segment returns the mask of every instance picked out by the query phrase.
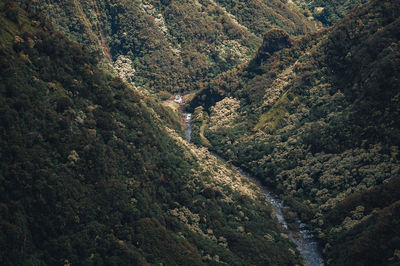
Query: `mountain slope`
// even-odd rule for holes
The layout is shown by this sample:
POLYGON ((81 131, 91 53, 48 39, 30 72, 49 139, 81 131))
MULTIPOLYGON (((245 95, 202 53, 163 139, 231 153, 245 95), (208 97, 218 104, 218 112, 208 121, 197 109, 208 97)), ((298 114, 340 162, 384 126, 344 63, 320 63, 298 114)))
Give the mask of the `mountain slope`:
POLYGON ((237 18, 240 23, 248 27, 253 32, 260 36, 268 30, 272 28, 281 28, 287 31, 291 35, 300 35, 310 31, 314 28, 313 24, 305 19, 303 15, 295 10, 291 9, 281 1, 266 1, 254 0, 246 1, 236 0, 232 1, 222 0, 217 0, 217 2, 237 18))
POLYGON ((179 135, 181 124, 169 111, 118 78, 97 67, 98 57, 79 44, 68 40, 64 35, 52 29, 42 17, 26 12, 10 1, 0 3, 0 117, 0 165, 0 265, 7 265, 100 265, 124 265, 175 264, 184 265, 225 264, 234 265, 253 264, 264 265, 268 264, 291 265, 301 263, 298 253, 273 219, 271 206, 267 205, 260 191, 235 170, 219 161, 205 151, 189 145, 179 135))
MULTIPOLYGON (((328 264, 337 265, 376 265, 394 264, 398 262, 398 241, 399 229, 398 208, 399 194, 386 188, 396 186, 400 177, 399 158, 400 133, 399 70, 399 39, 400 7, 398 1, 370 1, 366 5, 354 10, 337 25, 330 29, 317 32, 298 39, 292 39, 282 31, 276 30, 267 32, 257 55, 248 66, 232 70, 220 75, 194 98, 193 106, 204 105, 204 110, 196 108, 196 117, 205 117, 196 123, 204 129, 204 137, 218 154, 245 168, 264 182, 276 188, 303 220, 312 222, 324 245, 328 264), (379 197, 389 197, 388 202, 379 202, 379 197), (373 195, 379 203, 372 200, 364 201, 373 195), (386 243, 378 249, 374 243, 386 243)), ((287 211, 287 217, 294 220, 296 213, 287 211)), ((193 136, 200 143, 205 141, 200 137, 193 136)))
POLYGON ((321 0, 295 0, 291 2, 305 11, 303 13, 312 15, 314 18, 322 22, 326 26, 331 26, 338 22, 348 13, 354 8, 361 5, 366 3, 368 0, 331 0, 327 1, 321 0))
POLYGON ((126 0, 117 2, 105 0, 82 0, 69 2, 51 1, 33 1, 31 6, 46 15, 53 25, 59 30, 64 31, 71 39, 103 51, 103 54, 117 64, 119 59, 128 62, 129 76, 140 88, 155 92, 165 91, 170 92, 190 91, 201 88, 209 79, 222 72, 247 61, 252 55, 260 43, 260 33, 272 27, 282 27, 295 36, 313 30, 313 25, 301 15, 289 9, 281 3, 275 2, 274 8, 268 7, 256 8, 253 3, 243 1, 243 5, 246 9, 246 16, 252 17, 261 22, 256 29, 249 28, 248 24, 242 25, 237 18, 221 7, 220 3, 212 1, 183 0, 165 1, 126 0), (261 18, 266 15, 270 17, 269 21, 261 18))

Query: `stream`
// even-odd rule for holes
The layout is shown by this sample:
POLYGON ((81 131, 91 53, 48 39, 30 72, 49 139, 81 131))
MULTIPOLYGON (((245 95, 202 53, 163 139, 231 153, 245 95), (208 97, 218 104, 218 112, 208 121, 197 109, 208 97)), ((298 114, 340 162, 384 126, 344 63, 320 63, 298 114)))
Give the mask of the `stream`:
MULTIPOLYGON (((295 232, 298 237, 295 237, 293 232, 288 231, 289 238, 294 242, 304 261, 307 266, 320 266, 324 265, 319 245, 316 239, 313 231, 304 223, 302 223, 299 219, 295 219, 298 226, 298 232, 295 232)), ((261 190, 267 200, 272 206, 274 210, 275 214, 280 225, 287 230, 288 226, 286 221, 283 215, 282 210, 285 206, 283 200, 282 200, 268 188, 261 184, 261 182, 255 178, 249 175, 249 174, 239 167, 235 166, 238 171, 244 176, 253 181, 261 190)), ((186 138, 190 143, 191 139, 191 113, 183 113, 183 118, 186 138)), ((214 153, 211 153, 215 156, 222 161, 226 162, 227 161, 214 153)))

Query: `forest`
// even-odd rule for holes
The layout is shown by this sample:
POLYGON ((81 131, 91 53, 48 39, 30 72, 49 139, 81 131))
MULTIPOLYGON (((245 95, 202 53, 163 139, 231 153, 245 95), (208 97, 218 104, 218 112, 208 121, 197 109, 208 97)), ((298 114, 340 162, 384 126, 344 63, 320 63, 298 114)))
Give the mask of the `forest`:
POLYGON ((303 34, 312 30, 314 26, 300 15, 298 11, 289 9, 275 0, 274 9, 266 5, 258 6, 258 2, 254 3, 244 3, 244 16, 254 17, 260 24, 251 28, 246 21, 239 22, 223 7, 211 0, 197 1, 184 1, 180 0, 160 1, 125 0, 121 1, 98 0, 62 1, 47 1, 37 0, 30 3, 31 8, 46 15, 47 20, 58 30, 65 32, 72 40, 82 43, 96 50, 103 50, 109 59, 114 62, 120 57, 127 58, 133 62, 132 67, 134 71, 133 81, 137 85, 153 94, 164 91, 172 93, 192 91, 201 88, 210 80, 217 75, 249 60, 261 42, 261 34, 268 29, 274 27, 282 27, 294 35, 303 34), (264 16, 273 12, 268 18, 264 16))
POLYGON ((394 265, 399 262, 398 247, 400 243, 399 211, 398 207, 400 196, 395 188, 399 181, 399 109, 399 67, 400 59, 399 40, 400 6, 397 1, 369 1, 366 5, 354 10, 333 27, 308 34, 300 38, 294 38, 281 30, 271 30, 265 33, 262 45, 254 58, 249 64, 221 74, 196 95, 192 103, 193 107, 204 106, 195 110, 196 117, 195 126, 204 128, 203 139, 199 136, 192 138, 200 145, 206 145, 223 157, 244 168, 269 186, 274 187, 291 207, 285 215, 294 222, 296 217, 311 223, 318 233, 328 265, 394 265))
POLYGON ((45 17, 24 10, 15 3, 10 1, 1 4, 0 53, 1 128, 0 221, 0 265, 121 265, 176 264, 184 265, 223 264, 237 265, 250 264, 294 264, 302 262, 294 246, 285 236, 271 215, 271 207, 263 201, 259 190, 241 177, 238 172, 220 163, 208 153, 182 143, 180 120, 167 109, 115 75, 99 68, 101 55, 75 42, 69 40, 60 32, 51 28, 45 17))
POLYGON ((325 265, 398 265, 400 261, 400 2, 396 0, 292 0, 251 1, 197 0, 78 0, 74 1, 38 0, 3 0, 0 6, 0 265, 307 265, 291 237, 299 230, 299 219, 312 229, 318 241, 325 265), (241 167, 280 197, 285 204, 283 214, 289 228, 285 229, 277 220, 275 211, 258 187, 235 168, 241 167), (168 104, 176 94, 183 94, 185 101, 184 111, 192 113, 191 128, 191 143, 185 140, 181 108, 171 109, 168 104))

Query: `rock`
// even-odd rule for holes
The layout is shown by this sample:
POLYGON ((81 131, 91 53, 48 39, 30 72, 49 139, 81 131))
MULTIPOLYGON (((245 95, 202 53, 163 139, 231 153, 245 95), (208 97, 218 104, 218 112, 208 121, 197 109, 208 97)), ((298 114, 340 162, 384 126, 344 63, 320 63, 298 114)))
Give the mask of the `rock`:
POLYGON ((256 62, 259 66, 260 65, 264 64, 272 54, 285 48, 288 48, 292 46, 292 42, 287 32, 281 29, 271 29, 264 34, 263 44, 262 45, 259 49, 256 58, 256 62))

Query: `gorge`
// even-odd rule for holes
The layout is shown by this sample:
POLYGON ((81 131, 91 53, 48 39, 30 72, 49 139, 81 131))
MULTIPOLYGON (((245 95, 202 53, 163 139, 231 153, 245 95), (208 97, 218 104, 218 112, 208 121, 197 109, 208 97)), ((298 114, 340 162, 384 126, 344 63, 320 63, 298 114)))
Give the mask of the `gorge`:
MULTIPOLYGON (((320 249, 320 247, 314 234, 305 223, 302 223, 297 217, 296 222, 297 226, 296 231, 288 231, 289 237, 296 245, 304 261, 307 266, 322 266, 324 265, 320 249)), ((245 177, 252 181, 262 192, 269 204, 273 207, 275 216, 280 225, 287 230, 288 228, 287 223, 283 215, 282 209, 285 208, 284 201, 282 200, 268 188, 261 184, 261 182, 247 173, 239 167, 235 168, 245 177)), ((186 140, 190 143, 190 137, 192 132, 191 119, 192 113, 183 113, 185 133, 186 140)), ((217 155, 212 153, 217 159, 227 163, 224 159, 217 155)))
POLYGON ((400 2, 396 0, 313 0, 80 0, 68 1, 46 0, 3 0, 0 6, 0 265, 361 265, 399 265, 400 259, 400 2))

